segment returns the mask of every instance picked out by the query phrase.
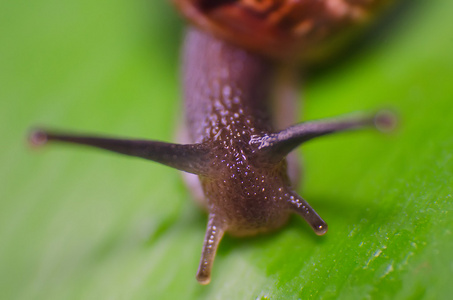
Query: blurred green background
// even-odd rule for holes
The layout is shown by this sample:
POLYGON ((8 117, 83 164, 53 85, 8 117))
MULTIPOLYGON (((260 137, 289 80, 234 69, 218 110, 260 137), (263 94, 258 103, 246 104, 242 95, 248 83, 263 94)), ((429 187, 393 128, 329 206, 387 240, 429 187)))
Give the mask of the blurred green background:
POLYGON ((302 146, 306 168, 304 184, 300 192, 329 223, 329 233, 323 237, 316 237, 302 220, 295 218, 280 233, 249 239, 225 238, 220 247, 210 286, 200 286, 195 279, 207 217, 193 204, 176 171, 154 163, 90 149, 56 146, 33 150, 24 142, 28 128, 36 125, 121 136, 171 141, 181 112, 178 67, 183 23, 167 1, 3 0, 0 6, 0 299, 449 299, 453 291, 450 281, 453 275, 452 201, 453 171, 453 53, 452 0, 411 1, 384 30, 374 32, 358 52, 305 81, 304 119, 313 119, 386 106, 395 107, 401 113, 401 127, 389 136, 367 131, 330 137, 302 146))

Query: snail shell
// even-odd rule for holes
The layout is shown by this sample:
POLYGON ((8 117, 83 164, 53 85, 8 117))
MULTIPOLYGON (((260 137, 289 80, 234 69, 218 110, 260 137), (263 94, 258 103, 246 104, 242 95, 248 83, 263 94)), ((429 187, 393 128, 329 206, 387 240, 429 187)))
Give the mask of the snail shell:
POLYGON ((187 19, 198 27, 236 45, 257 53, 280 60, 296 59, 304 61, 317 61, 342 44, 344 38, 368 22, 391 1, 387 0, 172 0, 187 19))

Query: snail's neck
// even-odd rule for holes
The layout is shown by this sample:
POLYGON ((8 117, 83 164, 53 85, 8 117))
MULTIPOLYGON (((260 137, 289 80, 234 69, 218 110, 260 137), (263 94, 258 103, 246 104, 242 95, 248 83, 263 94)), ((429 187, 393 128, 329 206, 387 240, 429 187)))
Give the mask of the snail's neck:
POLYGON ((273 131, 272 119, 270 115, 271 106, 270 101, 273 94, 275 79, 279 69, 273 62, 262 57, 251 53, 216 38, 208 34, 192 28, 187 33, 184 50, 184 92, 188 130, 192 137, 192 142, 200 142, 207 139, 220 137, 224 134, 242 134, 242 131, 247 130, 252 134, 273 131))

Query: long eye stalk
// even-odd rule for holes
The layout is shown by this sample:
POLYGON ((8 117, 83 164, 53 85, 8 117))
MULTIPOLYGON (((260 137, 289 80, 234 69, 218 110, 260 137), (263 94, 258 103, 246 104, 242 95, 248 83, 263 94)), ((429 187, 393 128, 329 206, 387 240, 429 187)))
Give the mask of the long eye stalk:
POLYGON ((206 173, 209 165, 208 155, 209 151, 206 147, 200 144, 193 144, 181 145, 156 141, 140 140, 118 139, 61 133, 40 130, 31 131, 29 138, 30 143, 34 146, 39 146, 51 141, 85 145, 131 156, 139 157, 154 161, 183 171, 200 175, 206 173))
POLYGON ((382 131, 386 131, 394 127, 396 121, 393 113, 386 111, 382 111, 370 116, 336 118, 332 119, 306 122, 295 125, 276 133, 254 138, 250 142, 258 145, 258 155, 265 155, 267 159, 274 162, 283 159, 290 152, 303 143, 308 141, 314 138, 338 132, 363 128, 373 126, 382 131))

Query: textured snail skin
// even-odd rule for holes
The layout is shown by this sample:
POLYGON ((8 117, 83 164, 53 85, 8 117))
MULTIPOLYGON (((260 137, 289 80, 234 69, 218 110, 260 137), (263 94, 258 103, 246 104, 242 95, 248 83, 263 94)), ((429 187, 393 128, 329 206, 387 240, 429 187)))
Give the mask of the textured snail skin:
MULTIPOLYGON (((276 119, 273 115, 273 92, 281 65, 289 61, 276 62, 275 57, 269 58, 214 36, 208 32, 193 27, 188 29, 184 47, 183 66, 183 87, 185 103, 185 116, 189 144, 176 144, 154 141, 121 139, 70 134, 39 130, 32 131, 29 139, 32 145, 38 146, 50 141, 64 142, 91 146, 123 154, 145 158, 198 176, 199 186, 203 191, 202 203, 209 215, 197 279, 202 285, 210 282, 212 266, 219 243, 226 232, 234 236, 248 236, 274 230, 284 225, 292 212, 301 215, 318 235, 327 233, 327 225, 303 198, 295 192, 289 176, 286 156, 301 144, 316 137, 336 132, 373 126, 380 128, 392 127, 393 121, 392 116, 384 113, 367 116, 359 116, 309 122, 294 125, 282 130, 276 126, 276 119)), ((223 3, 233 3, 229 0, 223 3)))
POLYGON ((289 180, 286 174, 286 163, 284 159, 272 164, 257 153, 258 145, 251 142, 253 136, 263 136, 274 131, 271 122, 269 107, 272 84, 275 68, 271 62, 224 42, 196 29, 191 28, 187 34, 184 61, 184 89, 185 107, 188 130, 193 142, 207 145, 211 152, 209 171, 207 175, 200 177, 205 196, 205 205, 218 226, 231 234, 242 236, 276 228, 286 221, 288 214, 288 209, 283 201, 278 201, 289 186, 289 180), (215 62, 214 69, 211 62, 215 62))

